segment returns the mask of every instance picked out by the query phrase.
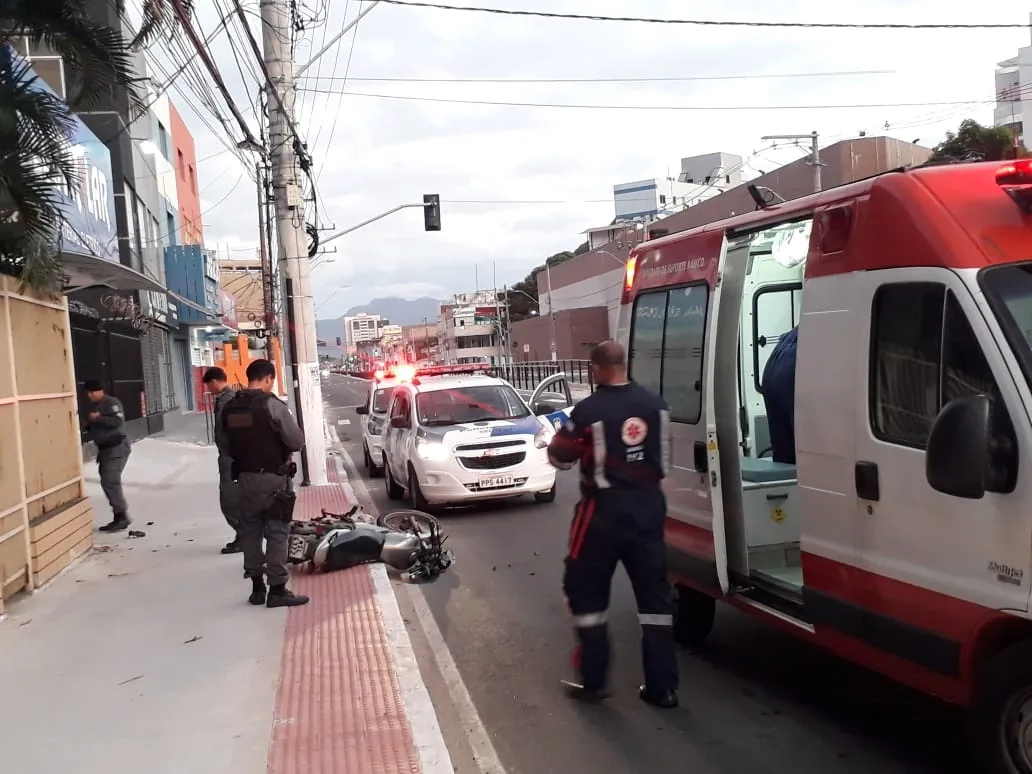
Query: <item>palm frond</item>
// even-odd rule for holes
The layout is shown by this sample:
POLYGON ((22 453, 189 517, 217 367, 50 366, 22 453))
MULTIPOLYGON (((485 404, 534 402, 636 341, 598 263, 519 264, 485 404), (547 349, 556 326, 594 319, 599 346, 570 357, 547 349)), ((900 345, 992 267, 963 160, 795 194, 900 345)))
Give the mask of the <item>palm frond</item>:
POLYGON ((38 282, 53 278, 55 255, 53 246, 58 242, 68 192, 81 183, 81 168, 73 152, 70 140, 75 122, 66 103, 54 94, 42 88, 31 72, 29 63, 13 58, 9 47, 0 45, 0 210, 4 215, 5 227, 0 238, 0 250, 5 271, 12 273, 12 267, 22 267, 17 273, 26 281, 38 282))
POLYGON ((104 96, 115 96, 124 91, 128 93, 132 107, 138 112, 143 110, 144 104, 139 87, 140 76, 138 55, 119 30, 90 20, 83 0, 0 0, 0 39, 24 36, 44 43, 64 59, 66 71, 74 84, 74 93, 67 94, 67 102, 86 110, 96 106, 104 96))
POLYGON ((130 44, 134 49, 151 44, 162 32, 170 32, 178 26, 179 22, 175 7, 176 2, 180 5, 188 21, 192 20, 193 12, 193 0, 142 0, 143 19, 139 30, 130 44))

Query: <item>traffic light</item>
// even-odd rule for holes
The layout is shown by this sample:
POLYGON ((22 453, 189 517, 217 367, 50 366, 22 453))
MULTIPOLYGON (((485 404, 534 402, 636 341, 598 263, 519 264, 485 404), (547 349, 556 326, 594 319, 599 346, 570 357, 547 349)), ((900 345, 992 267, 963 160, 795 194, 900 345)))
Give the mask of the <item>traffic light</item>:
POLYGON ((441 230, 440 194, 424 194, 423 198, 424 206, 424 229, 428 232, 441 230))

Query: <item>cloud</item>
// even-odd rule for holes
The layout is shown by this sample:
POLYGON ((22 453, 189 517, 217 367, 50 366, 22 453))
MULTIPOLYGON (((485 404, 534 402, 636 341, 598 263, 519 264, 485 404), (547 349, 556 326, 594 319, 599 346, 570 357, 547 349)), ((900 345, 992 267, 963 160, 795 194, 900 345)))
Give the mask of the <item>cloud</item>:
MULTIPOLYGON (((433 191, 442 195, 443 232, 425 234, 419 210, 404 210, 330 243, 335 260, 316 270, 315 297, 325 316, 380 295, 443 295, 491 282, 496 271, 499 284, 516 282, 549 254, 578 246, 584 229, 611 221, 613 184, 677 173, 681 157, 722 150, 748 157, 752 172, 801 157, 799 147, 768 149, 761 135, 818 131, 826 144, 865 131, 933 144, 964 117, 992 120, 993 67, 1029 41, 1022 30, 891 31, 708 27, 549 20, 380 5, 304 75, 296 118, 318 171, 319 223, 340 229, 433 191), (339 95, 354 39, 346 91, 370 95, 564 104, 722 107, 950 102, 899 108, 735 110, 606 110, 470 105, 339 95), (653 81, 610 83, 429 83, 361 79, 410 78, 581 79, 638 77, 653 81), (676 78, 855 71, 890 70, 892 74, 829 77, 672 80, 676 78)), ((215 91, 189 74, 170 92, 195 134, 199 159, 199 175, 208 245, 245 254, 257 244, 256 190, 249 175, 218 140, 235 143, 241 135, 215 91), (228 121, 224 129, 205 104, 211 100, 228 121)), ((785 0, 775 10, 759 2, 685 4, 677 0, 598 0, 591 4, 594 13, 642 16, 753 20, 920 22, 1024 21, 1028 10, 1015 0, 984 6, 954 6, 944 19, 941 4, 926 0, 875 0, 861 8, 785 0)), ((258 120, 252 107, 259 72, 236 27, 233 34, 246 81, 241 77, 224 31, 210 47, 235 99, 257 132, 258 120)), ((297 6, 330 9, 325 27, 306 21, 295 58, 302 63, 348 20, 354 18, 360 3, 331 0, 297 6)), ((584 4, 575 0, 491 0, 487 6, 583 12, 584 4)), ((208 35, 218 25, 218 3, 199 5, 199 26, 208 35)), ((183 62, 185 52, 172 50, 168 73, 183 62)), ((261 43, 258 20, 251 27, 261 43)))

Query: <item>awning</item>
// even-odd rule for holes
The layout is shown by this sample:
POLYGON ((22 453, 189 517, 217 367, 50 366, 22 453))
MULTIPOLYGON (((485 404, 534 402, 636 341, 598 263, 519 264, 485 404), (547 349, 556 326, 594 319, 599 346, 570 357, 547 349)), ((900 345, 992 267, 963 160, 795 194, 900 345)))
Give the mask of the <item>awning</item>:
POLYGON ((62 270, 66 277, 65 294, 93 286, 105 286, 116 290, 129 291, 138 290, 164 293, 168 290, 158 281, 122 264, 83 254, 66 252, 61 255, 62 270))

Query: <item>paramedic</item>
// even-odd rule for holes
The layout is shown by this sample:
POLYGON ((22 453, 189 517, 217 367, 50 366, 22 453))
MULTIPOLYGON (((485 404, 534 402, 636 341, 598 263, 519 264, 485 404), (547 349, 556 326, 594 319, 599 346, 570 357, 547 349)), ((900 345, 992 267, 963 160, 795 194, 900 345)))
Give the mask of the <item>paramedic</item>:
POLYGON ((568 469, 580 460, 581 495, 572 524, 563 582, 578 641, 574 663, 580 674, 580 683, 565 683, 572 697, 594 702, 609 696, 606 685, 610 654, 606 621, 612 577, 619 561, 624 565, 636 596, 642 635, 642 654, 645 679, 638 696, 649 704, 668 709, 678 706, 677 685, 678 677, 673 630, 673 595, 667 579, 663 531, 667 505, 660 485, 670 464, 669 408, 663 399, 627 379, 624 349, 612 340, 598 345, 591 353, 592 374, 599 389, 576 405, 565 425, 560 428, 548 448, 549 460, 557 468, 568 469))
POLYGON ((232 464, 232 474, 237 482, 240 523, 238 537, 243 553, 245 577, 252 580, 251 604, 278 607, 304 605, 310 600, 287 589, 288 574, 287 565, 290 525, 296 496, 289 486, 296 469, 290 456, 304 446, 304 434, 284 402, 271 393, 277 372, 271 361, 260 359, 252 362, 247 368, 248 387, 235 395, 222 409, 220 418, 225 432, 232 464), (270 585, 266 591, 265 577, 270 585))
POLYGON ((796 465, 796 456, 794 418, 796 363, 798 325, 782 336, 781 336, 763 370, 761 387, 767 414, 773 462, 796 465))
POLYGON ((214 398, 214 410, 213 414, 214 438, 218 454, 219 488, 220 507, 225 518, 234 533, 234 538, 222 548, 221 554, 235 554, 241 551, 239 543, 239 520, 236 485, 233 479, 227 438, 225 430, 221 424, 222 412, 228 402, 236 395, 236 391, 229 386, 227 376, 223 369, 217 366, 208 368, 204 373, 202 381, 205 388, 214 398))
POLYGON ((113 511, 113 520, 99 529, 103 532, 117 532, 127 529, 131 522, 122 483, 122 474, 131 452, 131 445, 125 430, 125 414, 123 405, 119 399, 107 394, 98 380, 86 380, 84 384, 86 395, 91 405, 82 435, 83 441, 93 441, 98 450, 97 455, 98 470, 101 487, 113 511))

